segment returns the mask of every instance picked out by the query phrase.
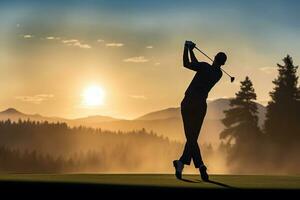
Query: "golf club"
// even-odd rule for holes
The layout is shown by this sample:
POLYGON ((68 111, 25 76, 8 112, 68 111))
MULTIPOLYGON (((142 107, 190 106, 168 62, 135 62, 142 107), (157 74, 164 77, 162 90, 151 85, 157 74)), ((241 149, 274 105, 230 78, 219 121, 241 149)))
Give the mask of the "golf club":
MULTIPOLYGON (((196 46, 195 45, 195 49, 196 49, 200 52, 210 60, 213 62, 213 60, 206 54, 196 46)), ((226 72, 226 71, 221 68, 221 70, 225 73, 230 77, 230 81, 233 82, 235 79, 235 77, 233 77, 226 72)))

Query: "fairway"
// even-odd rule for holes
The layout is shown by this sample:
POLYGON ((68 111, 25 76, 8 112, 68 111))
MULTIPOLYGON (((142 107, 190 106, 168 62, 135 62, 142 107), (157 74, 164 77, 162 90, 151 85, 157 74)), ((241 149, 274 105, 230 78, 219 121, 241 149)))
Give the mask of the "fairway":
POLYGON ((0 177, 0 183, 19 183, 23 185, 35 183, 44 184, 42 183, 51 184, 60 184, 69 185, 76 184, 88 186, 88 184, 99 187, 104 186, 114 188, 125 186, 125 187, 136 188, 140 187, 151 188, 165 188, 200 189, 300 189, 300 176, 276 176, 254 175, 214 175, 210 176, 211 182, 204 182, 200 180, 199 176, 195 175, 185 175, 183 180, 179 180, 175 179, 174 175, 166 174, 2 174, 0 177))

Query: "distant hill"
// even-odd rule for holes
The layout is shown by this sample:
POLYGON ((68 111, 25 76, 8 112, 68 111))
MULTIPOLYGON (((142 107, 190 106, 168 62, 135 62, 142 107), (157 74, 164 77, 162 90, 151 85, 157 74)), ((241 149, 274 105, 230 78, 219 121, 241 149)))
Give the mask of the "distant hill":
MULTIPOLYGON (((206 117, 210 119, 221 119, 225 117, 223 111, 228 109, 230 108, 229 103, 230 99, 221 98, 210 102, 209 104, 208 102, 208 108, 207 115, 206 117)), ((262 126, 265 120, 266 111, 266 107, 258 103, 256 103, 258 109, 259 125, 260 126, 262 126)))
MULTIPOLYGON (((220 119, 224 118, 225 115, 224 115, 223 111, 229 109, 229 103, 230 99, 221 98, 219 99, 214 100, 208 102, 208 108, 206 116, 206 119, 211 119, 213 120, 220 119)), ((175 108, 169 108, 149 113, 142 116, 134 120, 156 120, 160 119, 177 118, 181 118, 181 114, 180 109, 179 107, 175 108)), ((265 119, 266 109, 262 104, 257 103, 259 120, 259 124, 262 125, 265 119)))
POLYGON ((5 120, 9 119, 13 121, 16 121, 20 119, 23 120, 28 120, 28 119, 36 121, 47 121, 52 122, 63 121, 67 121, 66 119, 55 117, 45 117, 38 114, 26 114, 19 111, 13 108, 9 108, 1 112, 0 113, 0 120, 5 120))
MULTIPOLYGON (((124 131, 139 130, 143 128, 154 131, 158 134, 173 140, 184 141, 183 126, 180 112, 180 108, 169 108, 149 113, 135 119, 131 120, 118 119, 106 116, 91 116, 83 118, 73 119, 67 119, 55 117, 45 117, 37 114, 33 115, 25 114, 16 110, 17 109, 10 108, 0 113, 0 120, 5 120, 9 118, 14 121, 19 119, 26 120, 28 119, 38 121, 61 122, 65 122, 72 126, 84 126, 96 128, 100 128, 115 131, 124 131)), ((223 111, 229 108, 229 103, 230 99, 216 99, 218 100, 209 101, 208 104, 207 114, 201 131, 200 138, 201 143, 211 143, 215 145, 219 143, 219 133, 225 128, 221 122, 221 119, 225 117, 223 111)), ((266 108, 260 104, 257 104, 258 108, 259 123, 260 127, 265 119, 266 108)))
POLYGON ((33 121, 39 121, 58 122, 65 122, 72 126, 80 126, 78 125, 87 126, 94 126, 95 123, 103 122, 107 122, 119 120, 121 119, 116 119, 111 117, 105 116, 95 115, 97 116, 90 116, 82 118, 72 119, 68 119, 56 117, 48 117, 37 114, 26 114, 19 111, 13 108, 8 108, 8 109, 1 112, 0 113, 0 120, 5 120, 9 119, 13 121, 16 121, 20 119, 25 120, 29 119, 33 121))
POLYGON ((13 115, 11 116, 16 115, 24 115, 24 114, 20 112, 13 108, 8 108, 8 109, 1 112, 0 114, 7 115, 13 115))
POLYGON ((180 118, 180 109, 178 108, 169 108, 165 109, 149 113, 142 116, 136 119, 137 120, 157 120, 161 119, 176 118, 180 118))
POLYGON ((67 120, 66 122, 71 126, 81 126, 79 125, 90 127, 95 127, 96 124, 106 122, 112 122, 120 120, 121 119, 112 118, 112 117, 96 115, 97 116, 90 116, 82 118, 79 118, 71 120, 67 120))

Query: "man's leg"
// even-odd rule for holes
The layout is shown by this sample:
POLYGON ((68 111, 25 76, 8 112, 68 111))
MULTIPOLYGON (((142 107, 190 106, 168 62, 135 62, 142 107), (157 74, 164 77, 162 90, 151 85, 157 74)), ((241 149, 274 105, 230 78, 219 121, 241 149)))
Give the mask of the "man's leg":
MULTIPOLYGON (((199 169, 201 173, 201 176, 203 180, 208 180, 208 176, 206 173, 206 168, 203 163, 201 154, 200 149, 197 142, 200 132, 203 121, 206 114, 206 112, 207 106, 205 100, 203 103, 199 105, 194 107, 192 106, 182 106, 181 110, 183 121, 185 134, 187 141, 182 155, 179 161, 184 164, 185 164, 189 165, 192 158, 196 168, 200 168, 199 169), (202 172, 205 167, 205 173, 202 172), (203 179, 202 175, 205 175, 203 179)), ((180 172, 180 176, 181 178, 181 173, 183 168, 183 166, 180 172)))
POLYGON ((186 142, 183 153, 182 154, 182 155, 179 160, 184 164, 189 165, 190 165, 192 159, 192 155, 190 149, 190 148, 187 142, 186 142))
POLYGON ((187 141, 191 144, 189 145, 190 147, 193 161, 196 168, 201 168, 199 167, 203 165, 203 162, 200 149, 198 143, 198 139, 201 129, 206 112, 206 105, 203 105, 200 109, 195 112, 196 115, 192 116, 195 117, 191 120, 192 122, 192 127, 193 127, 191 136, 189 141, 187 141))
POLYGON ((200 106, 192 107, 193 106, 182 107, 182 116, 184 124, 185 135, 187 140, 183 153, 180 159, 181 162, 189 165, 192 158, 196 168, 198 168, 203 165, 202 157, 201 156, 200 149, 197 142, 200 132, 201 127, 203 122, 206 111, 206 104, 198 105, 200 106))
POLYGON ((199 167, 203 165, 203 162, 201 154, 200 149, 197 142, 193 141, 191 141, 191 145, 190 143, 192 154, 192 158, 196 169, 197 168, 201 168, 199 167))
POLYGON ((192 157, 192 154, 189 143, 188 143, 190 136, 190 135, 192 131, 192 127, 190 119, 192 114, 186 107, 182 107, 181 111, 183 122, 184 130, 187 141, 185 145, 183 153, 179 160, 184 164, 189 165, 190 165, 192 157))
POLYGON ((206 103, 201 106, 198 113, 197 111, 197 116, 195 117, 194 126, 194 133, 196 134, 192 135, 196 138, 191 138, 191 144, 192 154, 193 161, 196 168, 199 168, 199 171, 201 175, 202 180, 205 181, 209 181, 209 177, 206 171, 207 169, 202 160, 200 149, 197 142, 199 136, 206 112, 207 106, 206 108, 206 103))
MULTIPOLYGON (((176 169, 175 174, 178 179, 181 179, 182 177, 182 173, 184 166, 184 164, 189 165, 190 165, 192 157, 189 144, 186 142, 183 153, 179 160, 175 160, 174 159, 173 164, 175 168, 176 169)), ((190 122, 189 118, 191 114, 187 109, 187 107, 182 104, 181 109, 182 118, 183 120, 184 130, 187 140, 188 141, 189 136, 188 136, 191 131, 189 130, 191 129, 190 122)))

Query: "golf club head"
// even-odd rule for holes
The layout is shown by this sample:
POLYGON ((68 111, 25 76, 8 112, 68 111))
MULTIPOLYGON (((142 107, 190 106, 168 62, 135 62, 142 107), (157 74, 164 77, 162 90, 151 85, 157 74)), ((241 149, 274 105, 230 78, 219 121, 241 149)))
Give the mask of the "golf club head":
POLYGON ((235 79, 235 77, 230 77, 231 81, 231 84, 235 79))

